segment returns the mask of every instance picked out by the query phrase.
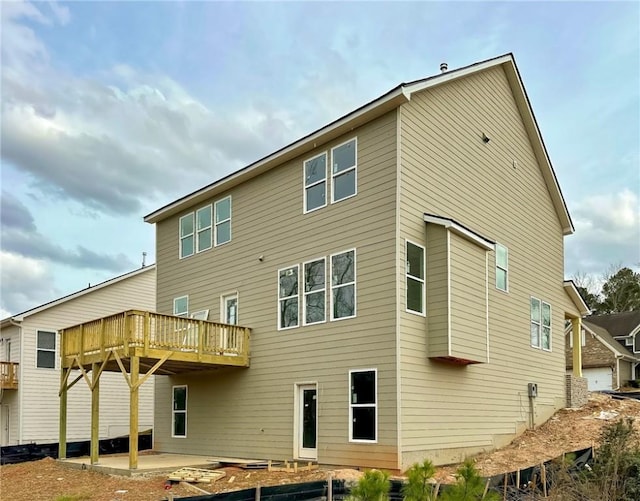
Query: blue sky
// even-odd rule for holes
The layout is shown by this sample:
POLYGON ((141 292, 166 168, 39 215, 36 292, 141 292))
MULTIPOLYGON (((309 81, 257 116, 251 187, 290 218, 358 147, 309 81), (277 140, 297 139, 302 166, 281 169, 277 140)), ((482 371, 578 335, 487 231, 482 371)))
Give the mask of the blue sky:
POLYGON ((636 2, 377 2, 373 3, 295 2, 2 2, 2 21, 2 160, 1 317, 13 314, 140 266, 142 251, 154 262, 154 227, 141 221, 144 215, 303 136, 403 82, 439 73, 439 62, 447 61, 451 69, 513 51, 577 232, 566 238, 566 277, 587 273, 597 278, 613 264, 640 268, 640 5, 636 2))

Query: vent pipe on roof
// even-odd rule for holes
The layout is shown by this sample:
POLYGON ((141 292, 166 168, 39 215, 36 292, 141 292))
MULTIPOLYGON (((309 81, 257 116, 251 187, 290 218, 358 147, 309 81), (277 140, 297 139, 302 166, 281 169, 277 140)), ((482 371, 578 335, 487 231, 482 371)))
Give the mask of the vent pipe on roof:
POLYGON ((445 62, 444 62, 440 64, 440 70, 442 73, 446 72, 448 68, 448 64, 445 62))

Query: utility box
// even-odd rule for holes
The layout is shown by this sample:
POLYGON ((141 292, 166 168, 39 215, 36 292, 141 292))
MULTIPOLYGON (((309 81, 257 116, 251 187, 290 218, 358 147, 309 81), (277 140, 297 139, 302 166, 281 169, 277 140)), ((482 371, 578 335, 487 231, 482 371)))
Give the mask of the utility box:
POLYGON ((538 396, 538 390, 537 383, 528 383, 528 396, 532 398, 534 398, 538 396))

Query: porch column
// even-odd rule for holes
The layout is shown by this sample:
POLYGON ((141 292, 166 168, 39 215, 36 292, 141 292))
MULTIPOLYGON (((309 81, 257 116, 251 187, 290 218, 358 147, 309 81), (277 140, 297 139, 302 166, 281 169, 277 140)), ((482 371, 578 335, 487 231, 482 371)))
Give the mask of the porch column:
POLYGON ((59 440, 58 459, 66 459, 66 449, 67 407, 67 377, 68 369, 64 368, 61 368, 61 380, 59 397, 60 401, 59 418, 59 440))
POLYGON ((576 377, 582 377, 582 351, 581 336, 582 326, 581 317, 571 318, 573 348, 572 352, 573 374, 576 377))
POLYGON ((91 429, 90 456, 91 464, 95 464, 98 463, 99 453, 99 391, 100 365, 96 363, 92 363, 92 370, 91 401, 91 429))
POLYGON ((130 414, 129 467, 131 469, 137 469, 138 463, 138 445, 139 393, 139 356, 130 356, 130 414))

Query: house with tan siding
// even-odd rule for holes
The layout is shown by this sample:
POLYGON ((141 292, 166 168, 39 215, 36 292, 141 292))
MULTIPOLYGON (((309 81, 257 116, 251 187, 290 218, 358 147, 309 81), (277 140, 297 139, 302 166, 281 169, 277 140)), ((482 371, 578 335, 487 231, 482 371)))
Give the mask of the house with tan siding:
POLYGON ((398 86, 378 98, 289 145, 144 217, 156 226, 157 314, 139 315, 129 339, 113 326, 120 343, 110 348, 137 368, 142 362, 165 371, 155 386, 154 448, 159 451, 242 458, 311 460, 324 464, 402 470, 427 457, 440 465, 506 444, 529 427, 538 426, 566 404, 564 325, 568 318, 579 335, 580 318, 589 312, 572 283, 564 282, 564 238, 575 231, 512 54, 398 86))
MULTIPOLYGON (((0 445, 41 444, 58 442, 60 373, 60 330, 64 327, 101 317, 134 307, 148 309, 155 308, 156 270, 154 264, 89 287, 16 315, 3 319, 0 323, 0 445)), ((99 439, 118 437, 129 433, 129 401, 121 396, 128 394, 126 382, 120 373, 105 374, 99 397, 104 411, 98 429, 99 439)), ((70 391, 68 400, 69 424, 68 441, 88 440, 91 435, 90 403, 91 393, 78 370, 71 374, 73 380, 80 378, 70 391)), ((153 425, 153 379, 140 389, 140 429, 150 429, 153 425)))

